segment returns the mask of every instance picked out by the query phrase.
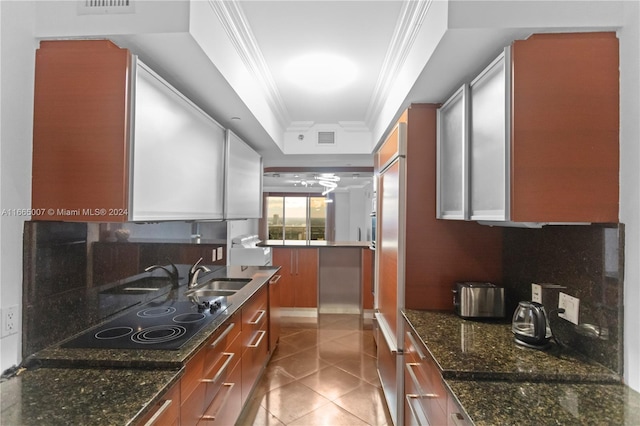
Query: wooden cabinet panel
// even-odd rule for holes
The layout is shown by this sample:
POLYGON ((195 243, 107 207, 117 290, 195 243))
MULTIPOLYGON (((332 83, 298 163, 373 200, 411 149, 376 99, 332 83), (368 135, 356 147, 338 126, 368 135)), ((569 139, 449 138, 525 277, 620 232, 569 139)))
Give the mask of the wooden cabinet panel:
POLYGON ((242 307, 242 331, 243 351, 241 363, 242 363, 242 403, 244 404, 252 390, 268 358, 269 348, 268 323, 268 291, 267 287, 263 287, 242 307))
POLYGON ((317 307, 318 293, 318 248, 275 248, 272 250, 273 256, 272 264, 281 266, 279 273, 282 277, 280 280, 280 298, 282 307, 301 308, 312 308, 317 307))
POLYGON ((126 221, 129 195, 128 157, 129 145, 128 95, 130 91, 131 54, 125 49, 121 49, 107 40, 75 41, 42 41, 36 55, 32 173, 32 208, 45 210, 46 214, 34 216, 32 220, 115 221, 126 221), (106 209, 103 214, 95 214, 101 209, 106 209))
POLYGON ((449 393, 445 386, 439 369, 420 340, 413 332, 408 324, 404 343, 406 352, 405 363, 405 388, 404 392, 406 401, 405 408, 405 415, 409 418, 418 415, 422 412, 430 424, 444 425, 448 424, 447 406, 449 393), (410 404, 410 395, 417 395, 417 403, 410 404))
POLYGON ((156 403, 150 412, 137 423, 140 426, 171 426, 179 424, 180 412, 180 383, 178 383, 169 389, 157 404, 156 403))
POLYGON ((362 259, 361 268, 362 274, 361 278, 362 282, 362 309, 373 309, 373 288, 374 282, 373 278, 374 258, 374 251, 368 248, 362 250, 362 259))
POLYGON ((222 385, 221 389, 216 396, 205 412, 201 420, 198 425, 218 425, 225 426, 234 424, 242 411, 241 384, 241 363, 239 362, 234 365, 232 370, 222 385))
POLYGON ((279 282, 280 290, 280 296, 281 306, 291 308, 295 306, 295 286, 294 288, 295 278, 293 272, 293 256, 292 249, 288 248, 272 248, 272 264, 282 267, 278 272, 281 277, 279 282))
POLYGON ((305 248, 296 249, 297 255, 295 299, 295 306, 305 308, 314 308, 318 306, 318 249, 305 248))
POLYGON ((269 352, 272 353, 276 348, 279 341, 281 325, 280 324, 281 320, 280 319, 281 314, 280 309, 281 305, 280 290, 280 281, 282 277, 281 275, 274 275, 272 279, 269 282, 269 352))
POLYGON ((513 221, 529 221, 618 222, 619 136, 619 51, 618 40, 614 32, 606 33, 548 34, 534 35, 526 40, 514 42, 512 49, 513 85, 512 163, 511 208, 513 221))

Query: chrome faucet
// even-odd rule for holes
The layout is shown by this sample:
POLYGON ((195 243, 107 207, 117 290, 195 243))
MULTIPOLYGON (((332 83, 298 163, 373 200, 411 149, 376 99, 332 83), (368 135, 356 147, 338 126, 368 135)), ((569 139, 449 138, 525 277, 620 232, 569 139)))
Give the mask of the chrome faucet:
POLYGON ((192 288, 196 286, 199 273, 202 272, 210 272, 210 269, 203 265, 198 265, 204 258, 200 258, 190 269, 189 271, 188 288, 192 288))
POLYGON ((170 270, 163 266, 159 265, 152 265, 144 269, 145 272, 150 272, 156 269, 161 269, 165 271, 168 275, 171 281, 173 287, 177 288, 179 285, 179 273, 175 264, 169 261, 169 263, 171 266, 171 270, 170 270))

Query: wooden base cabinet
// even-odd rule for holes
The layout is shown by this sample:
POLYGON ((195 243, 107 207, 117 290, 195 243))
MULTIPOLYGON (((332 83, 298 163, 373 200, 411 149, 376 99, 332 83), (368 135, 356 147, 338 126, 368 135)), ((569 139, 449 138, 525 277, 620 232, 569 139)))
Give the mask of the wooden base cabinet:
POLYGON ((180 424, 180 382, 177 382, 153 408, 147 415, 142 418, 138 424, 142 426, 176 426, 180 424))
POLYGON ((316 308, 318 304, 318 248, 274 248, 272 252, 272 263, 281 267, 279 273, 282 277, 280 280, 280 288, 281 306, 291 308, 316 308))
POLYGON ((223 395, 229 390, 229 378, 233 368, 238 366, 241 354, 241 317, 237 312, 218 329, 206 344, 186 365, 184 375, 181 380, 181 392, 180 425, 195 425, 204 420, 210 420, 211 415, 205 418, 205 413, 211 411, 210 407, 216 400, 220 403, 218 396, 223 395))
POLYGON ((242 308, 242 389, 241 393, 243 406, 252 391, 257 380, 268 359, 269 349, 268 320, 268 293, 266 285, 260 289, 242 308))
POLYGON ((405 408, 404 413, 405 425, 449 425, 454 426, 471 425, 472 423, 445 385, 440 370, 424 345, 409 324, 405 322, 406 330, 404 341, 405 347, 404 395, 405 401, 405 408))

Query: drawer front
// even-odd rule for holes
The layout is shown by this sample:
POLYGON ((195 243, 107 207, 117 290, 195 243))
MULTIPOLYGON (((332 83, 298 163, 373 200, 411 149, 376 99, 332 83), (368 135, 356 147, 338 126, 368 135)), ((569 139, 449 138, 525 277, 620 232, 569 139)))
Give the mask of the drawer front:
POLYGON ((220 327, 208 341, 205 351, 204 374, 208 375, 217 363, 218 364, 223 353, 227 352, 232 343, 241 332, 240 314, 235 314, 221 325, 220 327))
POLYGON ((150 426, 173 425, 177 425, 180 414, 180 384, 178 383, 171 388, 161 400, 153 408, 150 413, 145 416, 138 424, 140 426, 150 426))
POLYGON ((448 426, 471 426, 474 424, 471 420, 460 406, 454 397, 449 393, 447 405, 448 409, 448 426))
POLYGON ((412 330, 408 330, 405 336, 406 359, 405 368, 405 395, 408 389, 420 397, 413 398, 409 401, 405 401, 405 406, 409 411, 411 407, 421 406, 427 419, 430 424, 447 424, 447 400, 448 394, 444 386, 439 369, 424 346, 419 338, 414 334, 412 330))
POLYGON ((242 331, 243 347, 249 346, 255 339, 256 334, 266 322, 268 315, 268 308, 267 303, 268 301, 266 287, 263 287, 254 295, 242 309, 242 331))
POLYGON ((207 409, 199 424, 200 425, 234 425, 242 410, 242 399, 241 386, 242 384, 241 365, 238 361, 223 384, 221 388, 207 409))
POLYGON ((254 336, 251 342, 246 347, 242 357, 242 399, 243 405, 252 390, 255 383, 268 357, 269 344, 265 320, 263 323, 263 329, 259 330, 254 336))

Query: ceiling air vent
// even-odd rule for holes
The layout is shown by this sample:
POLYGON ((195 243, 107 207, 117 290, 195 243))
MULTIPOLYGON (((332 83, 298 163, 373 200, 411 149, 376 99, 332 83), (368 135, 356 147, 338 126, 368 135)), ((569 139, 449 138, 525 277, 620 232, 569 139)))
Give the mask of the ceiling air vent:
POLYGON ((321 145, 331 145, 335 144, 335 132, 331 131, 319 131, 318 134, 318 144, 321 145))
POLYGON ((134 0, 78 0, 78 14, 83 15, 93 15, 116 14, 121 14, 134 13, 134 0))

